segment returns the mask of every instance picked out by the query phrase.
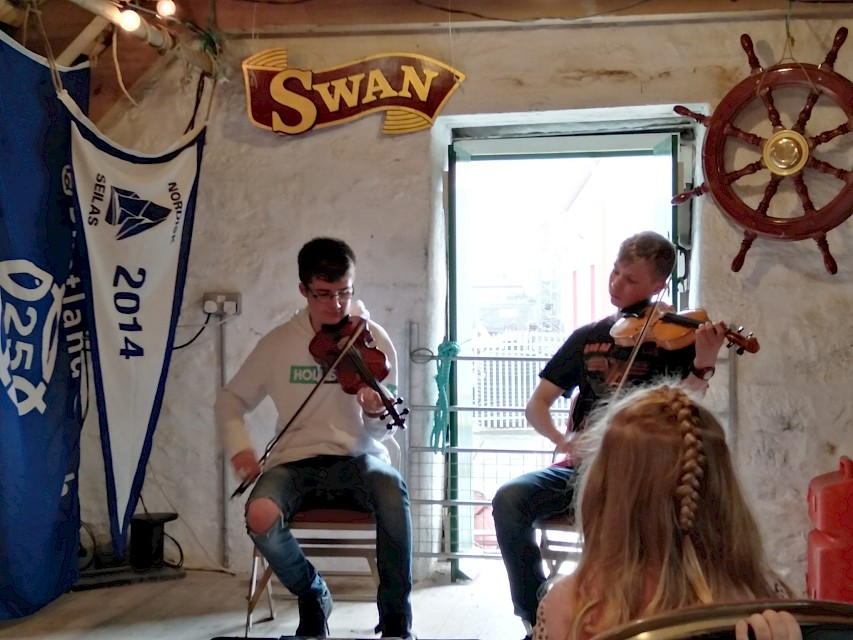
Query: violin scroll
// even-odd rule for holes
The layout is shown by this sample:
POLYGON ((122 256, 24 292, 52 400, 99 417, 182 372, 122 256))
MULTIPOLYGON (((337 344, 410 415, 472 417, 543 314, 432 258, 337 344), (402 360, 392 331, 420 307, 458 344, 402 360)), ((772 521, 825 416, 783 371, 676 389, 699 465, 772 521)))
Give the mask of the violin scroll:
POLYGON ((749 332, 746 336, 742 335, 744 329, 741 325, 737 330, 727 330, 726 335, 728 342, 725 347, 730 348, 735 344, 739 345, 736 351, 737 355, 742 355, 745 351, 751 353, 757 353, 760 348, 757 338, 755 338, 753 333, 749 332))
POLYGON ((408 407, 404 407, 400 409, 395 408, 400 405, 403 405, 404 401, 402 397, 388 398, 383 394, 380 394, 383 399, 383 403, 386 410, 378 418, 386 422, 386 427, 390 429, 394 426, 405 429, 406 425, 404 416, 408 415, 410 411, 408 407))

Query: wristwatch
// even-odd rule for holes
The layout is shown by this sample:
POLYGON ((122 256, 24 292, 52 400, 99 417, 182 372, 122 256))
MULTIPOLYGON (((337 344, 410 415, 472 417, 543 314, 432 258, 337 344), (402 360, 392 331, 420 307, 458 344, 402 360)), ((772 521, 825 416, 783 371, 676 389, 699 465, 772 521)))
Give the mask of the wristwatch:
POLYGON ((715 371, 715 366, 700 368, 695 367, 695 365, 691 364, 690 369, 690 373, 701 379, 705 381, 709 380, 714 375, 715 371))

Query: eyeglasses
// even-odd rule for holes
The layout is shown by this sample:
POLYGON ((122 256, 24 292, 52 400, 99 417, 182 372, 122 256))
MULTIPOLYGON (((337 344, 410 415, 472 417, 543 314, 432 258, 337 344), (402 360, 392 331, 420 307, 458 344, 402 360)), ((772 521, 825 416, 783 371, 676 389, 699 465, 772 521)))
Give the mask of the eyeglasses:
POLYGON ((331 291, 325 291, 315 292, 305 284, 306 291, 316 300, 327 302, 334 300, 344 302, 350 300, 354 293, 354 287, 350 287, 333 292, 331 291))

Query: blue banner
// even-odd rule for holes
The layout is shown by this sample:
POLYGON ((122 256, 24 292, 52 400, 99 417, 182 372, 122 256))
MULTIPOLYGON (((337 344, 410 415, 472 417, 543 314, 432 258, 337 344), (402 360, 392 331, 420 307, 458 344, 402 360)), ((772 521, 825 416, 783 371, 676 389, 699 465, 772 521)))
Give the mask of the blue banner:
MULTIPOLYGON (((0 400, 0 619, 21 617, 33 613, 69 589, 78 580, 79 518, 78 482, 80 421, 79 411, 84 339, 83 285, 74 260, 74 227, 70 167, 70 119, 58 99, 47 60, 24 49, 0 30, 0 220, 0 400)), ((83 109, 88 109, 89 63, 70 68, 59 67, 62 84, 83 109)))

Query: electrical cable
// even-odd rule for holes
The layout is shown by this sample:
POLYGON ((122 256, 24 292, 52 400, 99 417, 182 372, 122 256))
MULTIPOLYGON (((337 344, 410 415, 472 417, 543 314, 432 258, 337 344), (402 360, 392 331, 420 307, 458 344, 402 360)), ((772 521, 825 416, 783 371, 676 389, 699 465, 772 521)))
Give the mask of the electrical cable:
POLYGON ((175 538, 168 534, 164 532, 164 537, 169 538, 176 546, 178 550, 179 555, 179 559, 177 563, 171 563, 164 560, 164 565, 170 568, 174 568, 176 569, 182 567, 184 560, 184 556, 183 551, 180 545, 175 538))
POLYGON ((82 572, 88 569, 95 562, 97 546, 97 539, 90 525, 81 520, 80 523, 80 527, 87 532, 91 543, 91 555, 83 566, 79 565, 80 558, 85 558, 88 554, 89 549, 83 543, 81 538, 78 549, 78 570, 82 572))
MULTIPOLYGON (((195 123, 204 89, 206 75, 203 72, 199 77, 198 83, 196 89, 195 99, 192 116, 184 132, 185 135, 195 128, 195 123)), ((208 320, 210 315, 208 314, 208 320)))
POLYGON ((412 0, 413 3, 424 7, 438 10, 443 12, 459 14, 481 19, 499 21, 518 23, 523 23, 541 20, 553 20, 570 22, 585 19, 604 16, 631 9, 649 2, 652 0, 637 0, 615 9, 574 17, 542 16, 537 18, 519 19, 510 19, 487 15, 476 12, 453 8, 432 3, 425 0, 412 0))
POLYGON ((195 335, 189 340, 183 344, 178 346, 173 347, 173 350, 181 349, 192 344, 201 334, 207 326, 210 320, 212 314, 207 312, 205 321, 195 335))
POLYGON ((281 6, 288 5, 293 5, 302 4, 313 0, 289 0, 291 1, 283 0, 236 0, 242 2, 246 2, 254 4, 258 4, 281 5, 281 6))

